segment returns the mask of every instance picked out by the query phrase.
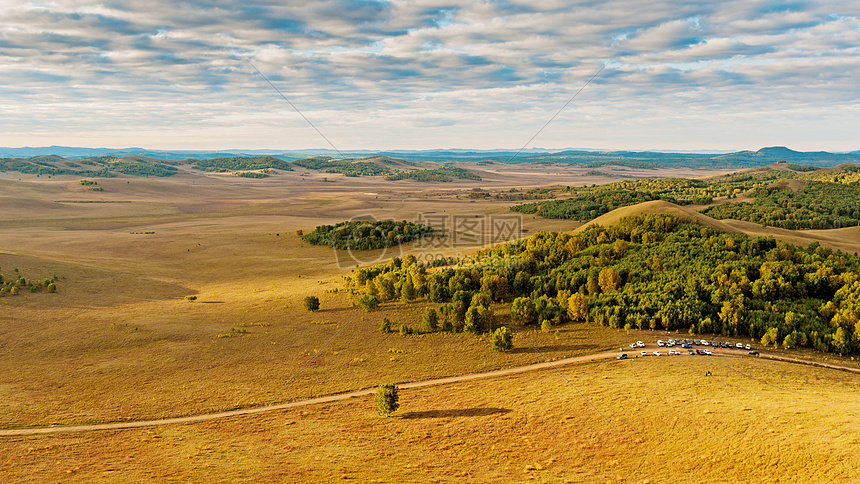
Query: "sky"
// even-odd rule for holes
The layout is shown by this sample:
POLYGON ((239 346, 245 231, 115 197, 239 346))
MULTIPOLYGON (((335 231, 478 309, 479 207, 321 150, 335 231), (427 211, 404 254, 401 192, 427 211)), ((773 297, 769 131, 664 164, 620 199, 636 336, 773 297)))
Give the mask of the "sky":
POLYGON ((740 150, 782 145, 797 150, 854 151, 860 148, 860 1, 810 1, 705 0, 643 2, 639 0, 543 1, 336 0, 268 2, 217 0, 0 1, 0 146, 73 146, 181 150, 337 148, 341 150, 578 148, 616 150, 740 150))

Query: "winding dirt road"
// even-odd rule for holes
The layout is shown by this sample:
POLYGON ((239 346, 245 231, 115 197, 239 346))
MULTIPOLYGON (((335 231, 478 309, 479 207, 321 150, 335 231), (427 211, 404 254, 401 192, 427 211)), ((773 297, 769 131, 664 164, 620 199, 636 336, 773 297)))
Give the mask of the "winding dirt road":
MULTIPOLYGON (((375 392, 375 387, 338 394, 258 407, 191 416, 160 419, 73 426, 30 428, 0 430, 0 436, 16 436, 108 430, 117 430, 168 425, 193 423, 266 412, 310 405, 340 401, 370 395, 375 392)), ((397 386, 401 389, 419 388, 522 373, 542 369, 548 369, 552 367, 615 357, 619 352, 614 351, 589 355, 481 373, 476 373, 444 378, 399 384, 397 386)))
MULTIPOLYGON (((290 408, 347 400, 347 399, 371 395, 375 392, 375 387, 338 394, 258 407, 190 416, 160 419, 74 426, 13 429, 0 430, 0 436, 17 436, 110 430, 116 430, 201 422, 239 416, 249 415, 290 408)), ((412 389, 510 375, 572 364, 616 357, 618 350, 594 354, 481 373, 476 373, 423 381, 398 384, 400 389, 412 389)), ((768 354, 762 354, 758 357, 769 359, 860 373, 860 369, 768 354)), ((738 354, 727 352, 714 353, 720 356, 743 356, 738 354)))

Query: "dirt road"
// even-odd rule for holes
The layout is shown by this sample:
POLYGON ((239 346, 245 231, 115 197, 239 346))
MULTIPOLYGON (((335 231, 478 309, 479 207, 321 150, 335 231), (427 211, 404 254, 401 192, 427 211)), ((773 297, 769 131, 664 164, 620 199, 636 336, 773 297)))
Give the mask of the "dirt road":
MULTIPOLYGON (((191 416, 161 419, 73 426, 12 429, 0 430, 0 436, 17 436, 74 432, 82 432, 106 430, 115 430, 200 422, 272 411, 310 405, 340 401, 373 394, 376 388, 370 388, 350 392, 258 407, 191 416)), ((569 364, 609 358, 618 355, 617 351, 601 353, 505 369, 423 381, 398 384, 400 389, 411 389, 515 374, 569 364)))
MULTIPOLYGON (((340 401, 373 394, 376 388, 369 388, 338 394, 258 407, 191 416, 150 420, 73 426, 13 429, 0 430, 0 436, 18 436, 74 432, 84 432, 106 430, 116 430, 200 422, 272 411, 310 405, 340 401)), ((481 373, 476 373, 444 378, 398 384, 400 389, 412 389, 509 375, 602 359, 612 358, 618 355, 619 350, 588 355, 481 373)), ((763 354, 758 357, 782 361, 860 373, 860 369, 768 354, 763 354)), ((714 353, 719 356, 747 356, 730 352, 714 353)))

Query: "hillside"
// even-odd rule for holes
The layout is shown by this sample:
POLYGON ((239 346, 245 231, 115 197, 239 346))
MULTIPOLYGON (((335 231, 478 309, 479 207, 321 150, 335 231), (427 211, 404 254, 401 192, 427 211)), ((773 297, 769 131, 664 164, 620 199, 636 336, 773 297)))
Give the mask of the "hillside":
POLYGON ((742 231, 725 223, 702 214, 692 209, 684 207, 662 200, 654 200, 630 206, 619 208, 598 217, 574 230, 573 233, 580 233, 595 225, 606 226, 617 225, 622 218, 647 214, 660 214, 671 215, 695 224, 729 233, 742 233, 742 231))

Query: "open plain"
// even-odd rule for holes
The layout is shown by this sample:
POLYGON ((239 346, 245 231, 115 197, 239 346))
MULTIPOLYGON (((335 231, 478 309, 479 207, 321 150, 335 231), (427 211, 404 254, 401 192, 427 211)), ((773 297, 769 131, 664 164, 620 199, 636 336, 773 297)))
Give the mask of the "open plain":
MULTIPOLYGON (((488 337, 444 333, 407 337, 377 331, 383 318, 418 326, 424 304, 388 303, 370 314, 353 307, 348 295, 337 290, 351 270, 410 252, 419 257, 471 255, 488 241, 430 250, 409 245, 396 250, 374 250, 359 257, 303 243, 295 233, 361 216, 413 221, 426 214, 466 215, 479 218, 509 214, 510 201, 468 198, 474 187, 496 192, 517 188, 598 184, 624 177, 706 176, 711 172, 609 169, 604 177, 572 166, 498 165, 478 169, 483 179, 436 183, 346 177, 299 170, 257 179, 186 171, 169 178, 121 177, 97 181, 103 192, 87 191, 76 178, 4 174, 0 181, 0 272, 9 274, 14 268, 31 278, 58 277, 57 292, 0 297, 0 429, 80 425, 189 416, 284 402, 368 388, 384 382, 404 383, 518 366, 617 349, 638 338, 654 343, 656 332, 615 330, 586 324, 564 324, 556 334, 515 326, 515 350, 505 353, 491 352, 488 337), (309 314, 301 303, 306 295, 319 295, 322 310, 309 314)), ((531 479, 547 482, 669 482, 674 476, 700 474, 708 482, 850 482, 860 468, 860 417, 855 413, 858 374, 743 356, 739 358, 680 357, 591 362, 522 374, 402 391, 402 409, 391 419, 376 417, 370 397, 198 423, 90 433, 0 437, 0 471, 5 481, 262 480, 325 482, 341 477, 380 482, 508 482, 531 479)), ((712 221, 732 231, 771 236, 805 245, 813 241, 847 252, 860 251, 858 227, 824 231, 790 231, 734 221, 712 221)), ((573 231, 580 223, 523 215, 521 237, 540 230, 573 231)), ((856 367, 852 359, 800 350, 780 353, 856 367)), ((496 305, 496 316, 506 325, 510 306, 496 305)))

